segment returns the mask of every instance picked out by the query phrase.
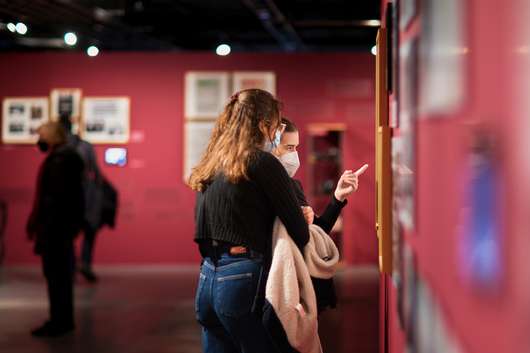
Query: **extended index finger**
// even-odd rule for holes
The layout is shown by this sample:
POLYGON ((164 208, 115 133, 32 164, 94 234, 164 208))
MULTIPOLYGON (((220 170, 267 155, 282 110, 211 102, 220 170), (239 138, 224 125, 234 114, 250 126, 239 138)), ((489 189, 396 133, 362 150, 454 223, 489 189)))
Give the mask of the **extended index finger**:
POLYGON ((360 176, 361 175, 366 171, 369 166, 368 164, 365 164, 355 172, 353 173, 357 176, 360 176))

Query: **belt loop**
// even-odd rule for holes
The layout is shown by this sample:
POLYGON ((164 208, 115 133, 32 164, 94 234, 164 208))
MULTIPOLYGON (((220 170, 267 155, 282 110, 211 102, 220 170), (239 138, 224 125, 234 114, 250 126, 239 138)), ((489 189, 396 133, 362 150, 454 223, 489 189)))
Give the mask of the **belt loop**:
POLYGON ((213 254, 214 260, 213 258, 215 267, 219 266, 218 265, 218 261, 220 257, 218 243, 217 241, 213 240, 212 243, 213 254))

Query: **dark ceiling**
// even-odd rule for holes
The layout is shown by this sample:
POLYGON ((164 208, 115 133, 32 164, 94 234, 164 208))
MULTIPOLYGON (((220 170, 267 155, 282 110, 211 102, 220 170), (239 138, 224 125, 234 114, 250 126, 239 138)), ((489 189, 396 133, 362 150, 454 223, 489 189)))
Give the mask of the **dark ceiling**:
POLYGON ((221 43, 228 43, 234 52, 281 51, 289 52, 306 51, 367 51, 374 45, 378 22, 372 21, 379 19, 380 1, 376 0, 172 0, 33 0, 29 1, 13 0, 0 0, 0 51, 41 50, 82 50, 93 44, 104 50, 169 50, 182 51, 213 50, 221 43), (5 25, 10 22, 24 22, 29 30, 25 35, 10 32, 5 25), (66 48, 62 37, 66 31, 74 31, 79 39, 75 48, 66 48))

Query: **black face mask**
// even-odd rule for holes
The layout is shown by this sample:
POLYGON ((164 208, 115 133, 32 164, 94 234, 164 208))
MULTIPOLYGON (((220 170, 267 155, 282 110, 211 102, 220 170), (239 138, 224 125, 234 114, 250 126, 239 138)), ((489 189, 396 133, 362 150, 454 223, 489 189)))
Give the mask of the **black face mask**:
POLYGON ((44 153, 48 151, 49 149, 49 144, 46 142, 42 140, 39 140, 37 143, 37 145, 40 151, 44 153))

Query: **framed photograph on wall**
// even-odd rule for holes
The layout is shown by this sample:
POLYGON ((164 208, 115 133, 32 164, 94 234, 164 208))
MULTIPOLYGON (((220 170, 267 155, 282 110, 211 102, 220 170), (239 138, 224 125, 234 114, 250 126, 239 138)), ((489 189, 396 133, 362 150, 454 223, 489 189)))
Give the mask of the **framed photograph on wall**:
POLYGON ((38 127, 49 120, 49 101, 47 97, 12 97, 3 99, 2 130, 2 142, 8 144, 33 144, 38 140, 37 131, 38 127))
POLYGON ((394 57, 396 54, 394 50, 394 45, 397 41, 396 34, 394 31, 395 11, 394 3, 388 3, 385 16, 385 26, 387 30, 387 88, 390 93, 394 92, 395 88, 393 81, 394 81, 394 72, 396 69, 394 65, 394 57))
POLYGON ((183 179, 187 181, 193 168, 199 163, 207 147, 216 122, 214 119, 210 121, 188 121, 185 123, 184 152, 184 166, 183 179))
POLYGON ((185 118, 190 119, 199 120, 203 119, 208 120, 217 118, 221 112, 229 97, 229 74, 226 72, 188 72, 185 76, 185 118))
POLYGON ((399 306, 400 320, 403 325, 407 347, 409 348, 409 352, 415 353, 424 352, 417 350, 418 316, 418 294, 421 284, 421 280, 418 273, 417 257, 413 249, 408 245, 404 245, 402 248, 402 261, 403 281, 401 291, 401 296, 398 305, 399 306))
POLYGON ((469 74, 468 62, 469 46, 466 33, 467 13, 465 3, 457 0, 446 0, 442 1, 426 0, 422 2, 422 26, 420 46, 420 63, 422 92, 419 103, 420 117, 438 118, 453 115, 465 105, 466 99, 466 79, 469 74))
POLYGON ((129 139, 130 127, 130 101, 129 97, 117 96, 119 97, 86 97, 83 99, 81 136, 89 142, 96 144, 114 144, 127 143, 129 139))
POLYGON ((418 42, 416 38, 403 44, 400 49, 400 78, 408 78, 399 80, 399 104, 398 102, 400 133, 399 140, 394 139, 393 144, 393 148, 395 148, 394 171, 394 196, 396 199, 398 212, 397 217, 407 232, 415 230, 416 208, 415 204, 416 192, 416 128, 418 97, 418 42))
POLYGON ((386 27, 389 33, 388 44, 388 84, 388 89, 390 93, 389 108, 389 126, 396 129, 399 125, 398 111, 399 91, 399 28, 398 3, 394 2, 388 4, 386 16, 386 27))
POLYGON ((274 72, 264 71, 237 71, 233 73, 233 93, 238 92, 245 89, 256 88, 268 91, 274 95, 276 95, 276 77, 274 72))
POLYGON ((73 125, 78 126, 81 113, 81 104, 82 90, 78 88, 58 88, 52 90, 50 96, 50 120, 57 121, 62 114, 68 114, 71 118, 73 125))
POLYGON ((399 13, 400 21, 399 25, 400 29, 405 30, 412 21, 417 14, 418 4, 418 0, 399 0, 399 13))

